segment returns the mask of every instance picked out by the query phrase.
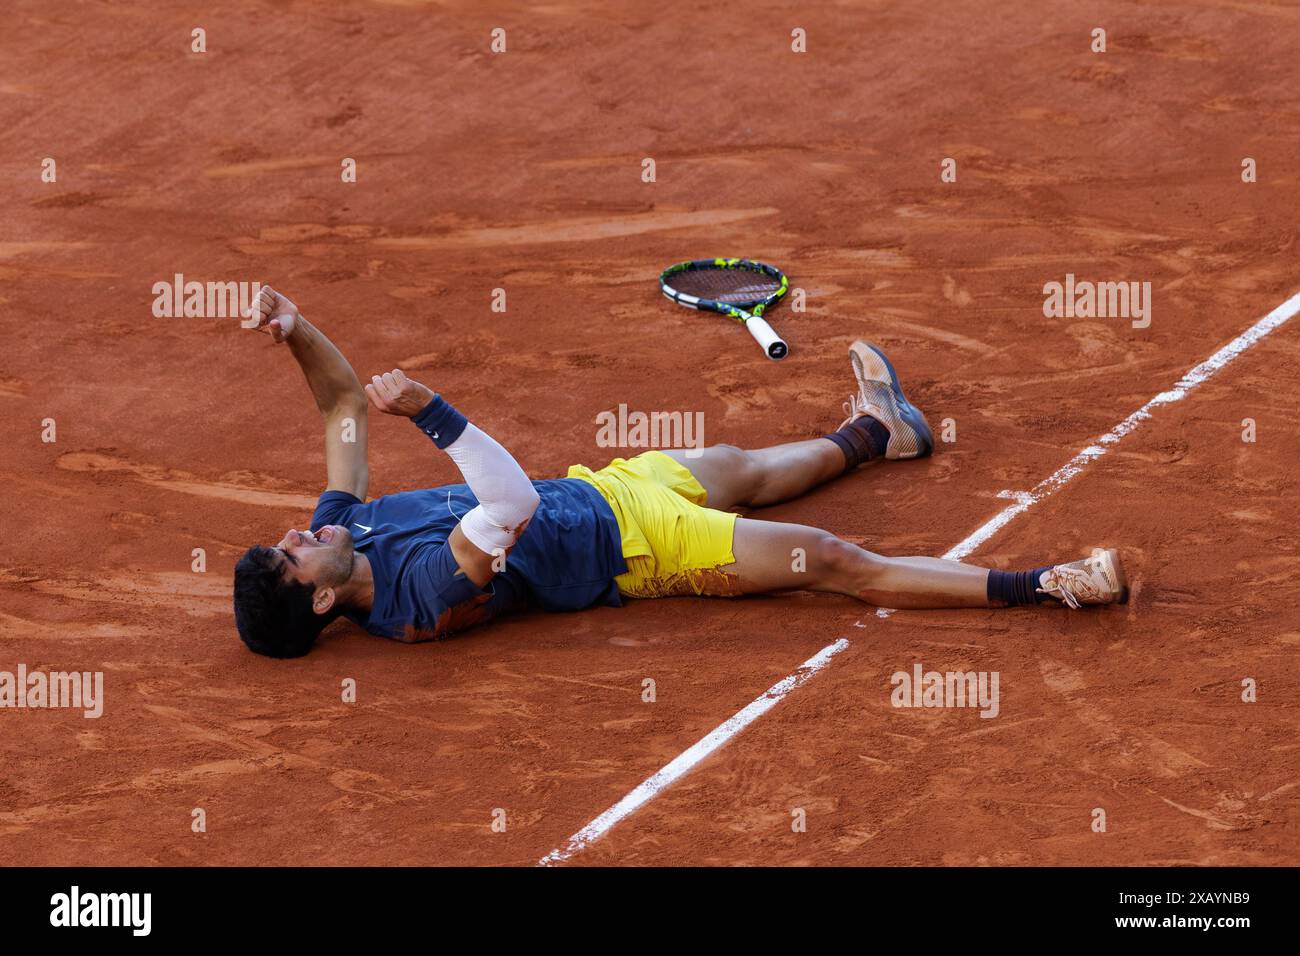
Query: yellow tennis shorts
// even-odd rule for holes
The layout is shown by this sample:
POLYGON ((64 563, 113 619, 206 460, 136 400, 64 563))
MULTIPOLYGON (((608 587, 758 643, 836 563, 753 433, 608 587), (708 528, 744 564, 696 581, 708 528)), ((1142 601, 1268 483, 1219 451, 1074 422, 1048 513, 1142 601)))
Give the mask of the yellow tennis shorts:
POLYGON ((570 466, 567 476, 591 483, 611 506, 621 532, 623 555, 630 570, 615 579, 621 595, 641 598, 696 594, 731 595, 739 593, 736 577, 721 570, 735 561, 732 548, 737 515, 704 507, 707 493, 688 469, 660 451, 648 451, 630 459, 616 458, 606 467, 594 472, 582 465, 570 466))

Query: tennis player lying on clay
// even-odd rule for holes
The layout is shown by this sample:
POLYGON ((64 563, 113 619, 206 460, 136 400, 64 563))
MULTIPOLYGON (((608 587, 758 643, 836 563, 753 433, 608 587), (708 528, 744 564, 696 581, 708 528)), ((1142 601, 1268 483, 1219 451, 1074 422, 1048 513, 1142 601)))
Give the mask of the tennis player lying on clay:
POLYGON ((731 508, 757 508, 791 500, 870 461, 919 458, 933 451, 932 434, 921 412, 905 399, 892 366, 878 346, 856 341, 849 350, 858 389, 838 430, 823 437, 753 450, 718 444, 689 459, 684 451, 649 451, 594 471, 576 464, 563 479, 531 481, 508 452, 436 393, 397 370, 373 377, 363 389, 345 357, 284 296, 264 287, 249 313, 276 342, 287 342, 324 416, 328 481, 307 531, 289 530, 274 547, 254 546, 235 567, 234 604, 237 629, 249 649, 281 659, 306 654, 324 627, 341 614, 373 633, 407 642, 431 640, 526 606, 559 612, 620 603, 622 598, 686 595, 729 596, 796 589, 834 592, 887 608, 985 608, 1048 603, 1072 607, 1126 601, 1127 587, 1115 550, 1097 550, 1087 559, 1007 573, 934 557, 882 557, 817 528, 738 516, 731 508), (367 501, 367 404, 386 414, 405 417, 455 463, 465 483, 395 493, 367 501), (355 441, 345 441, 344 419, 355 421, 355 441))

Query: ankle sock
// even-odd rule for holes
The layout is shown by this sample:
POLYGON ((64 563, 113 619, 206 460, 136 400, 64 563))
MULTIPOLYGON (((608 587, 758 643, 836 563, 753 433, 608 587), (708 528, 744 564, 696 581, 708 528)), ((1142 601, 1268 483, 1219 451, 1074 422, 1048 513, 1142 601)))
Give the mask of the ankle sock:
POLYGON ((990 571, 987 582, 987 597, 991 606, 1020 606, 1036 604, 1055 599, 1051 595, 1038 592, 1040 576, 1052 566, 1046 566, 1036 569, 1016 572, 990 571))
POLYGON ((844 454, 846 461, 845 471, 849 471, 866 462, 884 455, 888 444, 889 433, 883 424, 869 415, 861 415, 843 426, 835 432, 824 436, 836 444, 844 454))

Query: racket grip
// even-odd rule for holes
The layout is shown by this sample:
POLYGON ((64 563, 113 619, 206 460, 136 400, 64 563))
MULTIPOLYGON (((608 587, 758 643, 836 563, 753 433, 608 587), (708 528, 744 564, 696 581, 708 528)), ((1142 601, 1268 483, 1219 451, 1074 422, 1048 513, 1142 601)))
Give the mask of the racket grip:
POLYGON ((759 344, 770 359, 775 360, 783 359, 789 352, 788 346, 761 316, 752 316, 745 321, 745 327, 759 344))

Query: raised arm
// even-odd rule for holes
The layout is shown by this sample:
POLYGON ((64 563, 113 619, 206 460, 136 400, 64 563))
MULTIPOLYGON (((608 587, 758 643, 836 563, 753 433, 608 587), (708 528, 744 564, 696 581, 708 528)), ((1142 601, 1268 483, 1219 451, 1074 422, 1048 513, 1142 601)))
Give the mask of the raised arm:
POLYGON ((373 378, 364 391, 376 408, 390 414, 409 418, 453 460, 479 502, 454 529, 448 541, 460 570, 478 587, 484 587, 495 573, 494 562, 512 547, 525 530, 541 499, 526 474, 506 449, 463 417, 457 410, 423 384, 408 379, 399 368, 373 378))
POLYGON ((365 394, 352 367, 328 338, 304 318, 294 303, 268 286, 263 286, 250 309, 249 318, 258 320, 255 328, 271 335, 275 342, 288 344, 305 377, 324 420, 326 449, 327 488, 350 493, 364 500, 368 484, 367 421, 368 409, 365 394))

